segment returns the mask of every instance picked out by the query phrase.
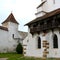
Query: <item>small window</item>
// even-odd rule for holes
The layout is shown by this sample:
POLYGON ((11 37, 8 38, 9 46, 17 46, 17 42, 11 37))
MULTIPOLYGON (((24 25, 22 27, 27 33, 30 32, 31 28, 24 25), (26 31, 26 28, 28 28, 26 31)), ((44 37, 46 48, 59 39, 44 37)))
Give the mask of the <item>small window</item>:
POLYGON ((12 36, 14 39, 14 34, 12 36))
POLYGON ((58 48, 58 38, 56 34, 54 34, 53 39, 53 48, 58 48))
POLYGON ((38 48, 41 48, 41 39, 42 38, 38 37, 38 48))

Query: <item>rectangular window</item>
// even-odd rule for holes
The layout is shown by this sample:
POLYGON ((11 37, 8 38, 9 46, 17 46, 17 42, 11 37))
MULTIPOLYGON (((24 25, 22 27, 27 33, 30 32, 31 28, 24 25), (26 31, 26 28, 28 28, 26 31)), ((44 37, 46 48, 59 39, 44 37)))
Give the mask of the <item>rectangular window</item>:
POLYGON ((38 37, 38 48, 41 48, 41 39, 42 38, 38 37))

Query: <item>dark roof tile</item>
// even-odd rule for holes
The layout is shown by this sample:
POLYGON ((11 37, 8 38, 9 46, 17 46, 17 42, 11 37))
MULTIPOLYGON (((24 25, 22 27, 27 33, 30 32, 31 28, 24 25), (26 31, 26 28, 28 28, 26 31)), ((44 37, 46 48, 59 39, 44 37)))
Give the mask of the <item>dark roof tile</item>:
POLYGON ((2 23, 2 24, 6 22, 10 22, 8 21, 19 24, 16 20, 12 13, 8 16, 8 18, 3 22, 2 23))

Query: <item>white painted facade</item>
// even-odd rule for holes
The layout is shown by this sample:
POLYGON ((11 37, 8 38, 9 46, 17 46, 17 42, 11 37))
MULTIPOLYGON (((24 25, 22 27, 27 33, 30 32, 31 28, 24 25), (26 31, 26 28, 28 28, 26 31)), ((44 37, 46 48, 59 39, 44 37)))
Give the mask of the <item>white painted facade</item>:
MULTIPOLYGON (((50 30, 49 30, 44 37, 43 34, 45 33, 41 32, 40 33, 39 35, 37 34, 32 35, 30 32, 30 28, 28 28, 28 34, 27 38, 23 40, 23 45, 24 49, 26 48, 26 50, 23 51, 25 52, 24 55, 25 56, 40 57, 43 57, 43 52, 44 50, 43 45, 43 41, 46 40, 47 40, 47 41, 49 44, 49 50, 48 48, 49 54, 47 54, 47 57, 50 57, 55 58, 53 57, 57 58, 60 58, 60 34, 58 29, 56 29, 54 30, 54 34, 56 34, 58 38, 58 48, 57 49, 53 48, 53 32, 50 30), (41 49, 38 49, 37 44, 37 42, 38 38, 37 40, 38 36, 41 38, 41 49)), ((39 13, 39 12, 43 11, 48 12, 52 11, 56 9, 60 8, 60 0, 55 0, 55 3, 54 0, 47 0, 41 7, 37 8, 37 14, 38 12, 39 14, 36 15, 36 17, 44 16, 43 15, 45 14, 43 13, 39 13)), ((46 0, 42 0, 44 1, 46 0)))
MULTIPOLYGON (((18 38, 22 39, 21 35, 19 34, 19 32, 18 32, 18 24, 17 23, 11 22, 9 21, 9 22, 6 22, 2 24, 2 27, 6 27, 8 29, 8 31, 4 30, 0 28, 0 53, 6 53, 6 52, 16 52, 16 48, 18 43, 18 38), (13 34, 14 34, 14 38, 13 38, 13 34)), ((19 40, 20 42, 22 42, 23 40, 19 40)), ((22 44, 22 43, 21 43, 22 44)))
POLYGON ((55 57, 59 58, 60 56, 60 42, 59 44, 60 40, 60 35, 59 30, 56 29, 55 31, 54 29, 54 33, 58 36, 58 48, 57 49, 53 48, 53 35, 52 31, 49 31, 48 34, 47 32, 45 36, 42 35, 45 33, 42 32, 38 35, 39 34, 34 34, 33 36, 29 33, 28 37, 26 37, 28 38, 23 41, 23 45, 28 45, 23 47, 27 49, 23 51, 27 53, 23 55, 28 56, 39 57, 43 57, 43 49, 44 51, 43 45, 43 41, 46 40, 49 42, 49 50, 48 48, 49 54, 46 56, 51 57, 55 57), (38 37, 39 35, 41 39, 41 49, 38 49, 38 44, 37 46, 38 39, 38 37), (28 41, 28 42, 27 43, 27 41, 28 41))

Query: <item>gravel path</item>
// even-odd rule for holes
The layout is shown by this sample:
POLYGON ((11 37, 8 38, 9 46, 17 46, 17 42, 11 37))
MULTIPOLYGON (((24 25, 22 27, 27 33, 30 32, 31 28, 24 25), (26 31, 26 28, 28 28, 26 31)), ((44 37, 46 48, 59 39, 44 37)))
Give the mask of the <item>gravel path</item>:
POLYGON ((0 60, 7 60, 9 58, 0 58, 0 60))

